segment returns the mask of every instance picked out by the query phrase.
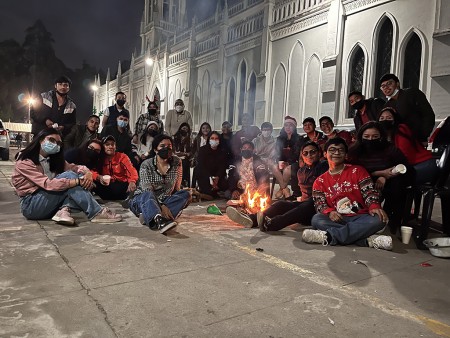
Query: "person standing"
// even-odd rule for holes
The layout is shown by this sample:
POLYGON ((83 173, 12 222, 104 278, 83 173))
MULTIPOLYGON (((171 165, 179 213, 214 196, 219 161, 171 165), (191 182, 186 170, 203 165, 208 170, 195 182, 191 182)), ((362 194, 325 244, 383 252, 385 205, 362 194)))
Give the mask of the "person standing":
POLYGON ((30 116, 32 120, 32 134, 37 135, 42 130, 46 128, 52 127, 61 132, 63 138, 68 135, 72 128, 76 123, 76 106, 72 99, 68 95, 73 82, 66 76, 59 76, 54 82, 54 89, 40 94, 38 102, 34 105, 30 107, 30 116))
POLYGON ((133 138, 133 143, 138 144, 141 137, 144 133, 149 124, 150 121, 154 121, 158 128, 159 133, 164 133, 164 125, 160 118, 158 111, 158 107, 155 101, 149 101, 147 108, 147 113, 141 114, 138 118, 136 122, 135 127, 133 138))
POLYGON ((222 146, 223 151, 225 152, 226 156, 227 165, 232 165, 234 161, 234 156, 232 152, 232 144, 233 134, 231 122, 225 121, 222 124, 222 129, 221 127, 222 132, 220 136, 220 143, 222 146))
POLYGON ((75 125, 72 129, 70 133, 64 138, 64 147, 66 151, 72 148, 78 148, 82 144, 90 140, 97 139, 99 136, 98 130, 100 122, 100 117, 96 115, 90 115, 85 125, 75 125))
POLYGON ((258 126, 252 125, 252 118, 250 114, 244 113, 242 116, 242 125, 241 129, 236 132, 233 137, 232 142, 232 149, 234 160, 240 158, 240 154, 242 145, 245 141, 251 141, 258 136, 261 132, 258 126))
POLYGON ((354 110, 354 114, 353 118, 356 131, 357 133, 362 125, 370 121, 376 121, 377 118, 380 111, 383 107, 385 103, 385 101, 379 98, 370 98, 366 100, 363 94, 359 91, 353 91, 348 95, 348 99, 352 109, 354 110))
POLYGON ((126 94, 120 91, 115 94, 115 99, 116 103, 113 105, 105 109, 103 112, 102 127, 109 126, 114 126, 116 125, 116 121, 121 112, 124 111, 128 117, 130 116, 129 111, 124 107, 126 102, 126 94))
POLYGON ((331 138, 325 145, 325 153, 330 169, 315 180, 312 194, 317 214, 313 216, 311 223, 313 229, 304 230, 302 236, 303 241, 307 243, 316 243, 324 245, 344 245, 355 244, 359 246, 369 246, 377 249, 392 250, 392 238, 388 236, 374 235, 385 227, 388 221, 388 216, 381 207, 379 194, 368 172, 360 166, 345 164, 345 158, 349 148, 343 138, 331 138))
POLYGON ((177 132, 179 128, 182 123, 188 123, 192 130, 193 125, 192 116, 190 112, 186 110, 184 103, 182 99, 177 99, 175 102, 174 109, 168 111, 166 118, 166 131, 169 136, 173 136, 177 132))
POLYGON ((389 73, 382 76, 380 80, 380 86, 383 93, 388 100, 385 105, 385 107, 391 107, 395 109, 401 118, 403 123, 409 126, 414 137, 425 146, 427 146, 428 137, 429 137, 434 127, 435 121, 435 115, 433 110, 424 93, 416 88, 400 89, 400 82, 397 76, 389 73))

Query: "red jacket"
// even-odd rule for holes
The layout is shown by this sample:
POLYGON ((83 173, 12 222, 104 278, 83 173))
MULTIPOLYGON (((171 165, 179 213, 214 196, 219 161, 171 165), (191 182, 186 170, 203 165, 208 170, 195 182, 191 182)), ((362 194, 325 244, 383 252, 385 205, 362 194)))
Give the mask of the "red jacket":
POLYGON ((395 135, 394 143, 397 148, 400 149, 407 159, 410 165, 414 165, 428 160, 432 158, 432 153, 424 148, 422 144, 415 138, 413 137, 411 129, 405 124, 399 124, 398 131, 395 135))
POLYGON ((94 170, 92 171, 94 180, 98 179, 98 175, 111 175, 111 181, 129 182, 128 183, 132 182, 136 183, 139 177, 137 171, 133 166, 128 156, 120 152, 116 152, 114 156, 111 160, 106 157, 103 164, 101 172, 99 173, 94 170))

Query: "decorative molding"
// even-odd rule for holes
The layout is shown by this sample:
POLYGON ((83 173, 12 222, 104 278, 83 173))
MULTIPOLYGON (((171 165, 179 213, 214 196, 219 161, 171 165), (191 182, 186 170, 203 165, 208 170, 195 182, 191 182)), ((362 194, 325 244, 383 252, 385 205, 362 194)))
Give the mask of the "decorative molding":
POLYGON ((351 1, 347 1, 342 5, 344 6, 345 14, 349 14, 349 12, 352 12, 361 8, 362 7, 366 7, 372 5, 380 5, 378 4, 389 2, 393 0, 349 0, 351 1))
POLYGON ((239 53, 240 52, 260 46, 262 43, 261 35, 257 37, 256 37, 244 42, 228 47, 225 50, 225 55, 228 56, 239 53))
POLYGON ((208 55, 203 56, 196 59, 197 67, 203 65, 214 62, 215 61, 218 59, 218 52, 215 52, 208 55))
POLYGON ((272 41, 278 40, 285 37, 305 30, 319 25, 327 22, 328 16, 328 9, 325 10, 311 16, 301 19, 295 23, 291 24, 284 22, 290 25, 276 29, 271 29, 271 35, 272 41))
POLYGON ((177 64, 172 65, 167 68, 169 77, 185 72, 187 72, 188 68, 188 63, 189 62, 185 61, 183 63, 177 64))

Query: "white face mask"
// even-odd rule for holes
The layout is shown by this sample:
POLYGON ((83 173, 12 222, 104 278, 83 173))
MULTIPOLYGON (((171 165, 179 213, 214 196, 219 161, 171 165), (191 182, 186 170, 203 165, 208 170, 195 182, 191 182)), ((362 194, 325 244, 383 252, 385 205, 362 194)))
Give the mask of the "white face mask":
POLYGON ((184 107, 179 105, 178 104, 175 108, 178 113, 181 113, 184 109, 184 107))
POLYGON ((214 148, 218 146, 219 145, 219 141, 217 140, 209 140, 209 142, 210 146, 214 148))
POLYGON ((397 87, 391 96, 387 96, 388 101, 389 100, 396 95, 399 91, 399 90, 397 87))
POLYGON ((263 137, 266 138, 270 137, 272 132, 270 130, 268 131, 263 131, 261 132, 263 137))

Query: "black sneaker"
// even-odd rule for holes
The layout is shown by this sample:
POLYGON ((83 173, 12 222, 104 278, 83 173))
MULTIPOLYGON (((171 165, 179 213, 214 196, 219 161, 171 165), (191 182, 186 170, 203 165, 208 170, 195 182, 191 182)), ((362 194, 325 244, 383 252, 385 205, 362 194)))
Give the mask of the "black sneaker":
POLYGON ((154 219, 155 225, 156 223, 157 228, 161 234, 163 234, 169 230, 177 226, 177 222, 171 220, 167 220, 161 216, 160 215, 156 215, 154 219))
POLYGON ((271 219, 267 216, 260 215, 262 216, 260 217, 258 217, 258 226, 261 232, 265 232, 269 231, 269 226, 271 222, 271 219))

